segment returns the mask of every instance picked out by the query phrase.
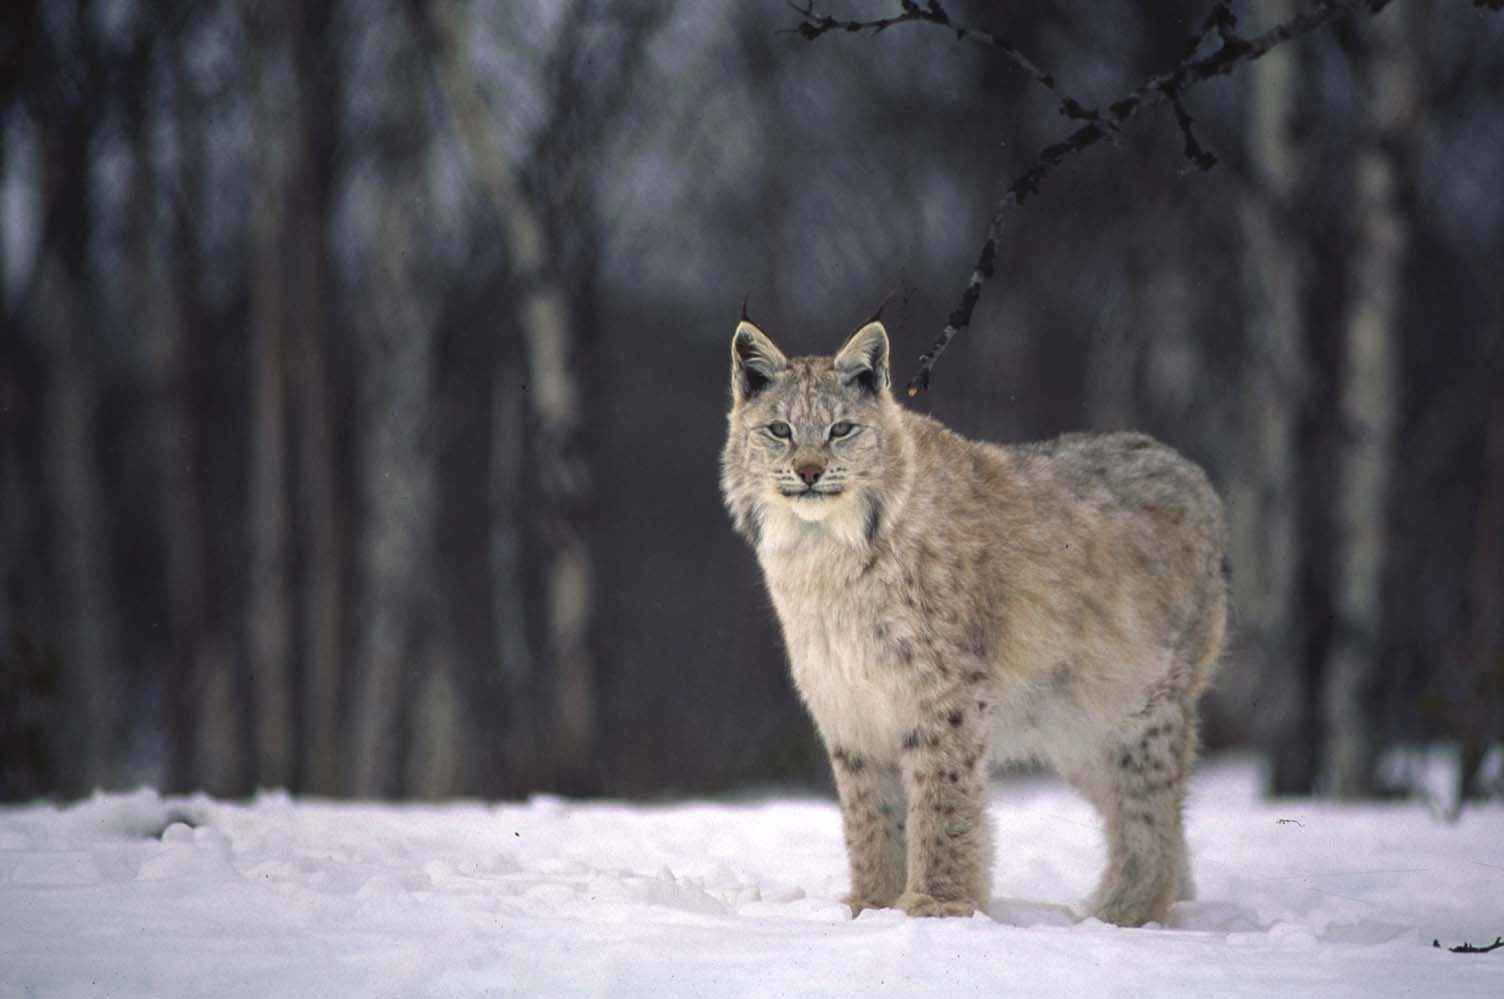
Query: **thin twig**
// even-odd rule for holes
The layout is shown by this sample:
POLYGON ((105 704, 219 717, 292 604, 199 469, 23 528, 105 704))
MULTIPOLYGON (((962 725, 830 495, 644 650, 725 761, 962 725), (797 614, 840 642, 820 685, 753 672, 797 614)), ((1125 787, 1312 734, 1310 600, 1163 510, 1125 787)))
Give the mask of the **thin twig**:
POLYGON ((840 19, 817 13, 811 0, 801 6, 786 0, 789 6, 801 16, 801 22, 795 30, 808 41, 813 41, 831 31, 860 32, 867 31, 875 35, 896 24, 915 21, 931 23, 953 30, 958 40, 970 40, 996 51, 1052 93, 1057 100, 1061 114, 1073 120, 1098 120, 1099 112, 1082 104, 1061 90, 1053 76, 1006 39, 985 30, 958 23, 952 19, 939 0, 930 0, 922 7, 914 0, 900 0, 901 12, 891 17, 868 20, 840 19))
POLYGON ((1193 131, 1194 119, 1186 109, 1179 93, 1175 92, 1170 98, 1177 122, 1184 139, 1183 153, 1195 170, 1208 171, 1215 167, 1219 161, 1218 157, 1201 146, 1193 131))

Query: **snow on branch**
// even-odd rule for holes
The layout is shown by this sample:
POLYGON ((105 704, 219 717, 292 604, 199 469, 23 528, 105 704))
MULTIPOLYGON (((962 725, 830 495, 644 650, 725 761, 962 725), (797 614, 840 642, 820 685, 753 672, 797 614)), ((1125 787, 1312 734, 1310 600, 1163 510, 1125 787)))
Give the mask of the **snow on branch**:
MULTIPOLYGON (((792 5, 802 19, 796 30, 810 42, 832 31, 877 33, 902 22, 935 23, 998 51, 1054 94, 1067 118, 1084 122, 1065 138, 1042 149, 1031 167, 1012 181, 994 206, 987 234, 961 299, 936 342, 919 358, 920 368, 907 385, 911 397, 929 386, 932 369, 957 333, 969 325, 984 283, 993 276, 999 238, 1009 213, 1038 191, 1040 184, 1064 161, 1121 132, 1142 111, 1169 104, 1183 138, 1183 150, 1191 168, 1204 170, 1216 165, 1217 158, 1200 144, 1193 130, 1194 120, 1184 105, 1183 95, 1199 84, 1230 73, 1280 45, 1316 31, 1364 6, 1373 14, 1384 7, 1388 0, 1318 0, 1311 8, 1260 34, 1245 38, 1236 31, 1237 21, 1226 0, 1216 2, 1200 28, 1189 40, 1180 63, 1169 71, 1154 76, 1101 111, 1085 106, 1062 92, 1053 76, 996 35, 954 22, 938 0, 921 5, 911 0, 900 0, 900 12, 891 17, 868 21, 842 20, 818 13, 810 0, 803 7, 792 5), (1200 55, 1213 32, 1217 38, 1206 55, 1200 55)), ((1504 0, 1474 0, 1475 5, 1499 10, 1504 0)))

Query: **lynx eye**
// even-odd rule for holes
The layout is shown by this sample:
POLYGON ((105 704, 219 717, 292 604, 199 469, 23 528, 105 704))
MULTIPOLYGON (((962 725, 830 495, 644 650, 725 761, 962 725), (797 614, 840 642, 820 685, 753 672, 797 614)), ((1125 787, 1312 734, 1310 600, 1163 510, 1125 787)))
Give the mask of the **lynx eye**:
POLYGON ((788 440, 792 435, 791 427, 786 423, 782 421, 775 421, 767 426, 766 430, 776 438, 788 440))
POLYGON ((850 421, 839 421, 831 426, 829 433, 831 439, 837 439, 845 437, 852 433, 855 427, 850 421))

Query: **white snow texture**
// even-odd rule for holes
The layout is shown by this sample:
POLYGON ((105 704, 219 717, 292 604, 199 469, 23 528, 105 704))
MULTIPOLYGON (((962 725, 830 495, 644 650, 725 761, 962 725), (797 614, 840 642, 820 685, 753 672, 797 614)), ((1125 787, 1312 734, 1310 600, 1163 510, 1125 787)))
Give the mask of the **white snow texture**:
POLYGON ((267 792, 247 805, 137 793, 101 794, 75 805, 0 808, 0 997, 605 996, 844 996, 872 991, 906 995, 1111 996, 1504 996, 1504 953, 1454 954, 1431 944, 1488 943, 1504 930, 1504 805, 1470 807, 1454 825, 1438 822, 1416 803, 1352 805, 1257 799, 1255 766, 1237 761, 1209 765, 1194 783, 1187 821, 1200 900, 1176 905, 1169 926, 1124 930, 1079 915, 1103 859, 1097 820, 1086 804, 1047 777, 1013 777, 994 783, 990 810, 996 823, 995 899, 985 915, 949 920, 910 919, 895 911, 867 912, 854 922, 838 899, 847 887, 838 811, 831 801, 802 799, 645 805, 536 799, 506 804, 383 805, 302 800, 267 792))

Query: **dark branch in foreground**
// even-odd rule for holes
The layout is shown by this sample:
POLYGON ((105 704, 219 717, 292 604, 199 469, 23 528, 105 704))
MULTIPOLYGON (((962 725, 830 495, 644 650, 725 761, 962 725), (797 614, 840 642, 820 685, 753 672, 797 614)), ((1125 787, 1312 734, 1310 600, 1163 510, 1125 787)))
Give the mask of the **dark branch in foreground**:
MULTIPOLYGON (((907 386, 911 397, 928 387, 932 369, 955 335, 969 325, 983 284, 993 276, 998 243, 1007 214, 1037 192, 1040 184, 1064 161, 1121 132, 1140 112, 1168 103, 1174 110, 1188 160, 1198 169, 1209 169, 1217 159, 1196 140, 1192 119, 1181 100, 1185 92, 1205 81, 1228 74, 1282 44, 1318 30, 1366 4, 1371 11, 1383 5, 1367 0, 1319 0, 1314 7, 1259 35, 1245 38, 1236 32, 1236 20, 1225 0, 1218 0, 1198 32, 1189 39, 1182 62, 1170 71, 1155 76, 1099 113, 1063 96, 1050 76, 1004 43, 987 42, 995 36, 954 25, 937 1, 920 8, 913 0, 901 0, 901 14, 876 21, 843 21, 815 13, 813 6, 795 7, 803 19, 797 31, 810 41, 832 30, 877 32, 900 22, 919 21, 942 25, 999 48, 1061 99, 1063 114, 1086 122, 1061 141, 1041 149, 1033 166, 1015 179, 995 204, 988 230, 969 281, 938 340, 919 359, 920 367, 907 386), (1215 31, 1219 41, 1208 55, 1197 57, 1205 41, 1215 31)), ((1497 10, 1504 0, 1474 0, 1497 10)))
MULTIPOLYGON (((1492 944, 1485 946, 1474 946, 1466 942, 1446 949, 1453 953, 1476 954, 1488 953, 1495 950, 1504 949, 1504 937, 1497 937, 1492 944)), ((1433 948, 1440 948, 1439 940, 1433 940, 1433 948)), ((1494 9, 1500 9, 1496 5, 1494 9)), ((1481 1, 1478 5, 1482 5, 1481 1)))
POLYGON ((1099 112, 1084 105, 1059 89, 1053 76, 1024 54, 1012 43, 990 32, 954 22, 939 0, 930 0, 922 7, 914 0, 900 0, 901 12, 892 17, 869 20, 844 20, 816 13, 811 0, 800 6, 786 0, 802 19, 796 30, 805 40, 812 41, 831 31, 880 33, 893 25, 914 21, 924 21, 954 30, 957 40, 970 40, 996 51, 1033 78, 1056 97, 1061 114, 1070 119, 1097 120, 1099 112))
POLYGON ((930 349, 919 358, 919 369, 906 386, 911 397, 928 387, 933 367, 958 332, 969 325, 984 282, 992 277, 998 242, 1008 213, 1038 191, 1039 186, 1061 162, 1090 148, 1126 127, 1141 112, 1169 102, 1175 110, 1184 141, 1184 153, 1198 169, 1209 169, 1217 160, 1199 144, 1192 130, 1192 120, 1182 104, 1182 95, 1193 86, 1229 73, 1282 44, 1315 31, 1352 12, 1368 0, 1329 0, 1251 39, 1235 33, 1236 20, 1223 0, 1219 0, 1197 35, 1190 40, 1183 61, 1171 71, 1151 78, 1125 97, 1110 104, 1103 118, 1082 126, 1065 139, 1041 150, 1033 167, 1014 180, 995 205, 986 238, 960 302, 948 318, 947 325, 930 349), (1215 28, 1220 41, 1210 54, 1196 58, 1205 38, 1215 28))

